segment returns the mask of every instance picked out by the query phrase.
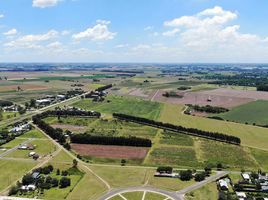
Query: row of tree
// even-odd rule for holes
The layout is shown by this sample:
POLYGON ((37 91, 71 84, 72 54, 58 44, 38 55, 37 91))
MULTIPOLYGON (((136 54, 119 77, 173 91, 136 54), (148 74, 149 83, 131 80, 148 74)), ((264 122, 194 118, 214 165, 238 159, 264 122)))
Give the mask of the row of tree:
POLYGON ((37 118, 43 119, 44 118, 52 116, 58 116, 56 117, 63 116, 71 116, 88 117, 94 117, 99 118, 101 115, 101 113, 94 111, 88 111, 73 109, 68 110, 64 109, 58 109, 56 110, 49 110, 40 114, 33 116, 33 121, 37 118))
POLYGON ((95 91, 99 91, 100 92, 106 90, 110 88, 112 88, 113 85, 112 84, 108 84, 108 85, 103 86, 96 89, 95 91))
POLYGON ((257 87, 257 91, 268 91, 268 84, 264 84, 266 85, 258 85, 257 87))
POLYGON ((109 145, 127 146, 146 147, 150 147, 153 145, 152 144, 151 140, 142 138, 132 137, 121 137, 101 136, 93 136, 89 134, 75 134, 71 136, 71 141, 72 143, 87 144, 109 145))
POLYGON ((241 141, 240 138, 233 136, 215 132, 211 132, 197 129, 193 128, 188 128, 167 123, 165 123, 144 118, 134 116, 123 114, 118 113, 114 113, 113 115, 114 117, 119 119, 133 122, 145 125, 147 125, 172 131, 177 132, 184 133, 190 135, 196 136, 218 141, 229 143, 237 145, 240 145, 241 141))
POLYGON ((0 100, 0 107, 12 106, 13 104, 13 102, 4 100, 0 100))
POLYGON ((194 110, 196 111, 210 113, 219 113, 228 112, 229 110, 229 109, 221 107, 213 106, 209 105, 203 106, 198 105, 186 104, 189 108, 194 110))

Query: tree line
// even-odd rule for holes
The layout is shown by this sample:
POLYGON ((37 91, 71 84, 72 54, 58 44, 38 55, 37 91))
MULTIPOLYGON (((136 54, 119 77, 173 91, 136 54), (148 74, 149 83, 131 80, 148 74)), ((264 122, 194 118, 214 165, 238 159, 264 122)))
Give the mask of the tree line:
POLYGON ((227 143, 238 145, 240 145, 241 141, 239 137, 224 134, 216 132, 211 132, 197 129, 193 128, 188 128, 181 126, 161 122, 139 117, 129 115, 118 113, 113 113, 114 117, 119 119, 133 122, 145 125, 151 126, 168 130, 176 132, 178 132, 194 136, 201 137, 209 139, 227 143))
POLYGON ((121 137, 101 136, 93 136, 89 134, 75 134, 71 136, 71 141, 72 143, 85 144, 89 144, 108 145, 129 146, 142 147, 150 147, 153 145, 152 144, 151 140, 143 138, 131 137, 121 137))
POLYGON ((190 104, 186 104, 186 106, 187 106, 191 109, 192 109, 196 111, 210 113, 219 113, 228 112, 229 110, 229 109, 221 107, 206 105, 207 106, 194 105, 190 104))
POLYGON ((96 89, 95 91, 96 91, 100 92, 110 88, 112 88, 113 85, 112 84, 108 84, 108 85, 103 86, 96 89))

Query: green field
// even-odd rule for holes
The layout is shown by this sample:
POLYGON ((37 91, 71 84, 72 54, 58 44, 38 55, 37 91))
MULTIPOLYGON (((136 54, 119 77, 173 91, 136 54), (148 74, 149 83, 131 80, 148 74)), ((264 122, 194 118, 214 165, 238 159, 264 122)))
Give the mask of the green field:
POLYGON ((73 104, 73 106, 88 110, 93 110, 98 111, 102 113, 106 113, 111 114, 117 112, 117 113, 121 113, 138 116, 144 117, 152 119, 157 119, 159 116, 160 112, 162 108, 162 104, 155 102, 146 101, 141 99, 135 98, 117 96, 113 95, 109 95, 104 102, 92 102, 92 100, 88 99, 79 101, 79 102, 73 104))
POLYGON ((226 120, 242 123, 254 124, 259 125, 268 125, 268 101, 260 100, 252 102, 233 108, 228 112, 216 115, 226 120))
POLYGON ((215 182, 211 182, 213 183, 209 183, 201 188, 193 191, 194 192, 187 193, 185 197, 186 200, 214 200, 218 199, 218 193, 217 186, 215 182))
POLYGON ((216 120, 206 118, 187 115, 182 114, 182 109, 183 111, 184 106, 180 105, 169 104, 165 104, 162 110, 159 120, 165 122, 180 125, 187 127, 210 131, 223 133, 233 135, 239 137, 243 146, 247 146, 261 149, 268 150, 268 132, 266 128, 262 128, 260 127, 242 124, 229 122, 226 121, 216 120))
POLYGON ((16 183, 17 180, 21 178, 24 174, 33 168, 37 163, 35 162, 20 161, 4 160, 0 160, 0 172, 1 170, 0 177, 0 191, 2 191, 6 189, 9 186, 16 183))

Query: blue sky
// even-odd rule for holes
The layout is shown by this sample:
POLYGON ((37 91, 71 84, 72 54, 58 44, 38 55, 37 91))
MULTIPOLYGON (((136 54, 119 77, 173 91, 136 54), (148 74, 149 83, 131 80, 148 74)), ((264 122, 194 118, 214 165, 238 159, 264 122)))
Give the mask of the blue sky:
POLYGON ((258 2, 249 0, 145 0, 13 0, 0 0, 0 62, 226 62, 268 62, 268 5, 267 0, 258 0, 258 2))

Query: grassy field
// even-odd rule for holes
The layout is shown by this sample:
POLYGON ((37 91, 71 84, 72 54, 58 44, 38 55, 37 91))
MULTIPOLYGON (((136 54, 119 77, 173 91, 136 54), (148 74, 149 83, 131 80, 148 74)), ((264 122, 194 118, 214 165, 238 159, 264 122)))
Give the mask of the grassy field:
POLYGON ((18 137, 19 138, 24 138, 22 139, 26 138, 30 138, 41 139, 47 139, 47 137, 38 130, 34 129, 30 131, 29 131, 18 137))
POLYGON ((224 121, 210 119, 206 118, 187 115, 182 114, 182 109, 183 111, 184 106, 180 105, 169 104, 165 104, 162 110, 159 120, 165 122, 181 125, 186 127, 197 128, 203 130, 218 132, 233 135, 238 137, 241 139, 242 145, 252 147, 259 148, 264 150, 268 150, 268 142, 267 144, 268 137, 268 133, 266 128, 257 127, 248 125, 235 123, 224 121))
POLYGON ((157 129, 151 127, 138 125, 134 123, 127 122, 114 119, 93 119, 87 118, 69 117, 65 118, 63 117, 59 120, 55 117, 49 117, 43 120, 52 125, 58 125, 65 126, 67 127, 62 130, 67 130, 67 129, 71 130, 75 133, 80 131, 72 130, 72 125, 76 127, 77 128, 81 127, 83 130, 82 132, 87 132, 88 133, 92 135, 96 135, 117 136, 132 136, 149 138, 153 138, 156 134, 157 129))
POLYGON ((34 167, 37 163, 35 162, 20 161, 4 160, 0 160, 0 172, 1 170, 0 177, 0 191, 4 190, 5 189, 12 184, 17 180, 20 178, 27 172, 34 167))
POLYGON ((128 193, 123 193, 122 196, 124 196, 126 199, 131 200, 142 200, 143 192, 126 192, 128 193))
POLYGON ((30 141, 29 143, 36 146, 37 147, 33 150, 19 150, 19 149, 12 152, 6 155, 5 157, 18 158, 29 158, 29 153, 33 151, 35 152, 42 157, 46 156, 50 154, 56 150, 56 146, 49 140, 32 140, 34 141, 30 141))
POLYGON ((260 100, 252 102, 233 108, 228 112, 216 115, 226 120, 238 122, 243 123, 253 124, 262 125, 268 125, 268 101, 260 100))
POLYGON ((109 95, 104 102, 93 102, 90 99, 82 100, 72 105, 78 107, 79 107, 83 109, 90 110, 94 110, 98 111, 102 113, 106 113, 111 114, 116 112, 121 113, 138 116, 144 117, 152 119, 157 119, 159 116, 160 112, 162 108, 162 104, 155 102, 146 101, 141 99, 135 98, 117 96, 113 95, 109 95))
POLYGON ((218 192, 217 187, 215 182, 213 182, 206 185, 201 188, 194 191, 186 194, 185 199, 188 200, 214 200, 218 199, 218 192))

